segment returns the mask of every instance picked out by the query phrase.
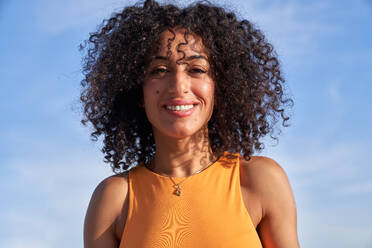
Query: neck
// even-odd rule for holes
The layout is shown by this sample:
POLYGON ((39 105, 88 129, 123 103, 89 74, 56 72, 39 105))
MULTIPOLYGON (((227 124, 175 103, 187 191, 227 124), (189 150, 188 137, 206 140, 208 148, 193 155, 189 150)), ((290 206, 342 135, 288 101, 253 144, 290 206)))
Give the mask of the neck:
POLYGON ((190 137, 179 139, 177 139, 155 135, 156 150, 156 154, 153 161, 149 166, 156 173, 173 177, 187 177, 200 171, 212 164, 216 159, 213 155, 210 145, 207 129, 205 129, 190 137))

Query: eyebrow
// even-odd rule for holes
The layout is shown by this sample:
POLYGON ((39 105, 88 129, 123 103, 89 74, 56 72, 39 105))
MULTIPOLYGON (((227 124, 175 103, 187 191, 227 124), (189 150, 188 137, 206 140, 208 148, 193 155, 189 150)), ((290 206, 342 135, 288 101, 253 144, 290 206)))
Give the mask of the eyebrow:
MULTIPOLYGON (((207 61, 208 62, 209 62, 207 58, 205 56, 201 55, 194 55, 184 58, 187 62, 188 61, 196 59, 203 59, 207 61)), ((158 56, 158 55, 156 56, 152 56, 150 60, 150 62, 154 61, 155 60, 169 60, 169 57, 162 56, 158 56)))

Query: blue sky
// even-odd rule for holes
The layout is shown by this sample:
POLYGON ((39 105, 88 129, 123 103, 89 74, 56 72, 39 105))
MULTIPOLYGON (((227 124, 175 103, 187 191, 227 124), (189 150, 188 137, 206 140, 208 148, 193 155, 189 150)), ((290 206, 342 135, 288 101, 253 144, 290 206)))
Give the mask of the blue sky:
MULTIPOLYGON (((301 247, 372 248, 372 158, 370 157, 372 144, 372 106, 370 102, 372 94, 372 1, 364 0, 345 1, 311 0, 296 1, 286 0, 258 0, 242 1, 234 0, 228 3, 219 2, 224 6, 239 12, 239 16, 250 20, 262 29, 279 54, 290 91, 295 101, 290 128, 283 130, 277 145, 269 141, 263 154, 272 157, 284 167, 291 181, 298 207, 298 225, 301 247)), ((0 5, 1 50, 0 61, 0 197, 0 247, 42 248, 47 247, 82 247, 82 228, 85 211, 91 194, 95 187, 102 179, 111 174, 110 168, 102 162, 99 143, 89 141, 89 129, 81 127, 78 100, 81 79, 80 66, 81 57, 78 46, 98 24, 114 10, 134 1, 104 0, 37 0, 31 1, 19 0, 7 1, 1 0, 0 5)))

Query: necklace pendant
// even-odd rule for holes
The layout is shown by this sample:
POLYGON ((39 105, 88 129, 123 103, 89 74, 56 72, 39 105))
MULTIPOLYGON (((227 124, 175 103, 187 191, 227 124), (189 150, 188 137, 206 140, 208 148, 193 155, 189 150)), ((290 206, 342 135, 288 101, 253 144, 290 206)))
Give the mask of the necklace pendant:
POLYGON ((177 184, 177 188, 174 192, 175 195, 180 196, 181 194, 181 188, 179 184, 177 184))

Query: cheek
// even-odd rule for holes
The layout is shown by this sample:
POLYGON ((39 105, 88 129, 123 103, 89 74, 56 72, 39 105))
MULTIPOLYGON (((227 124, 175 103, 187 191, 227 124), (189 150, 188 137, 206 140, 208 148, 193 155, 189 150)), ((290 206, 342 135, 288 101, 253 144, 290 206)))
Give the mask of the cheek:
POLYGON ((143 95, 144 99, 143 99, 145 103, 147 103, 153 101, 156 96, 160 94, 161 90, 159 86, 159 85, 151 83, 152 82, 145 82, 143 86, 143 95))
POLYGON ((207 102, 213 106, 214 100, 214 83, 211 79, 208 83, 201 84, 199 88, 199 91, 203 96, 207 102))

